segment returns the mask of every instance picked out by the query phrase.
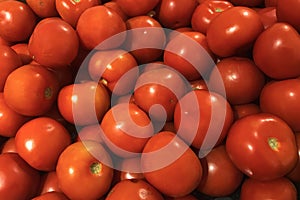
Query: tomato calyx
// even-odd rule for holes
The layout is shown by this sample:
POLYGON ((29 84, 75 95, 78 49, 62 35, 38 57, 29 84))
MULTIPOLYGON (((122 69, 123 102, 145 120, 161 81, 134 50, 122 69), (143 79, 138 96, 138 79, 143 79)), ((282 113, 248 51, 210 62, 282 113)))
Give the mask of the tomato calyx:
POLYGON ((90 172, 94 175, 98 176, 101 175, 102 169, 102 164, 99 162, 93 162, 90 166, 90 172))
POLYGON ((52 97, 53 93, 53 91, 51 87, 47 87, 44 92, 44 96, 46 99, 50 99, 52 97))
POLYGON ((218 13, 225 11, 221 8, 215 8, 215 12, 218 13))
POLYGON ((278 152, 279 151, 280 143, 277 138, 270 137, 269 139, 268 137, 268 144, 271 148, 273 150, 278 152))

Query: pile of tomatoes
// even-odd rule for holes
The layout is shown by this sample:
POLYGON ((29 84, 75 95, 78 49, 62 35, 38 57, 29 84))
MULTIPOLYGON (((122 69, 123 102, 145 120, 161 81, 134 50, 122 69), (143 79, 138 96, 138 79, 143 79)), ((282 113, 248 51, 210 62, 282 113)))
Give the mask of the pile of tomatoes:
POLYGON ((0 0, 0 199, 11 200, 84 200, 170 200, 219 199, 262 200, 266 199, 281 200, 299 200, 300 170, 300 73, 300 0, 85 0, 0 0))

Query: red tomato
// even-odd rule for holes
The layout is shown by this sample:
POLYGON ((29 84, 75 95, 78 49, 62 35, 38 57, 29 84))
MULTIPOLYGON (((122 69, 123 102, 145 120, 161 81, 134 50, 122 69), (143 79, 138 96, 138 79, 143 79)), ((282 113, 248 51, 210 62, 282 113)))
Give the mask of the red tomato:
POLYGON ((197 0, 191 0, 187 1, 183 0, 161 0, 161 2, 158 7, 157 17, 158 19, 164 27, 172 29, 189 26, 191 21, 192 16, 194 11, 198 5, 197 0))
POLYGON ((202 90, 200 89, 208 90, 207 84, 205 80, 203 79, 197 79, 199 80, 191 81, 190 80, 191 88, 194 90, 202 90))
POLYGON ((277 0, 276 10, 276 14, 279 22, 285 22, 291 25, 299 32, 300 30, 299 14, 298 12, 300 8, 300 1, 298 0, 277 0))
MULTIPOLYGON (((125 21, 129 18, 128 17, 121 8, 119 4, 115 1, 109 1, 104 4, 103 5, 109 8, 110 8, 118 13, 123 20, 125 21)), ((147 1, 143 1, 143 3, 145 2, 149 2, 147 1)))
POLYGON ((65 119, 69 122, 76 125, 81 126, 93 124, 97 123, 101 120, 105 113, 109 108, 110 102, 110 98, 105 87, 101 84, 91 81, 79 83, 68 85, 62 88, 59 93, 58 98, 58 107, 60 112, 65 119))
POLYGON ((71 63, 75 58, 78 52, 79 46, 79 40, 76 32, 71 25, 61 19, 57 17, 53 17, 51 18, 46 18, 40 21, 36 26, 32 34, 28 43, 28 49, 30 53, 34 58, 36 62, 42 65, 53 68, 58 68, 65 67, 71 63))
POLYGON ((60 156, 56 167, 56 171, 59 185, 64 194, 66 194, 68 198, 73 199, 98 199, 108 192, 112 181, 113 175, 113 170, 110 166, 111 166, 111 158, 102 145, 96 142, 90 141, 86 141, 84 142, 77 142, 70 145, 64 150, 60 156), (76 184, 76 189, 73 188, 76 184))
POLYGON ((57 192, 48 192, 46 193, 45 193, 39 196, 34 197, 32 200, 51 200, 49 199, 54 200, 68 200, 70 199, 66 197, 63 193, 57 192))
POLYGON ((236 191, 236 190, 242 182, 243 178, 243 173, 237 169, 230 159, 227 153, 224 145, 220 145, 207 154, 204 158, 201 159, 201 163, 203 168, 203 176, 197 190, 204 194, 211 196, 217 197, 221 197, 225 196, 230 195, 236 191))
POLYGON ((215 68, 212 71, 210 75, 209 82, 210 90, 220 94, 225 86, 226 98, 231 105, 244 104, 252 102, 258 98, 263 87, 265 83, 265 79, 264 75, 258 68, 253 61, 247 58, 239 57, 230 57, 223 59, 217 63, 215 68), (220 75, 223 81, 220 81, 220 75))
POLYGON ((84 126, 79 132, 78 130, 77 141, 81 141, 90 140, 95 141, 99 143, 104 143, 101 136, 102 136, 103 132, 101 128, 99 128, 99 124, 97 123, 98 124, 94 124, 86 126, 84 126))
POLYGON ((29 121, 22 126, 18 131, 15 137, 16 149, 20 156, 29 164, 34 168, 44 171, 50 171, 55 170, 56 165, 58 158, 61 153, 71 142, 71 137, 68 131, 60 123, 55 120, 51 118, 43 117, 39 117, 29 121))
POLYGON ((34 169, 29 165, 16 153, 4 153, 0 155, 0 178, 1 182, 0 187, 0 197, 3 199, 10 199, 27 200, 33 198, 37 194, 40 180, 40 175, 38 171, 34 169))
POLYGON ((296 132, 298 133, 295 133, 296 141, 298 149, 298 155, 299 157, 298 162, 294 169, 287 175, 288 178, 294 182, 299 183, 300 183, 300 132, 296 132))
POLYGON ((141 165, 141 161, 140 157, 134 157, 132 158, 127 158, 123 159, 120 163, 120 178, 121 182, 123 180, 130 179, 128 180, 144 179, 144 175, 142 172, 141 165))
POLYGON ((240 200, 247 200, 262 199, 283 200, 296 200, 297 198, 297 192, 295 187, 292 182, 285 178, 279 178, 274 180, 268 181, 260 181, 253 179, 246 179, 242 185, 241 189, 240 200))
POLYGON ((150 184, 143 180, 124 180, 119 182, 111 189, 106 198, 106 200, 129 200, 127 199, 134 200, 146 199, 149 200, 162 200, 164 199, 162 195, 152 186, 150 184))
POLYGON ((30 8, 34 11, 35 14, 41 18, 54 17, 58 16, 58 13, 56 9, 55 0, 38 0, 40 1, 32 0, 26 0, 26 2, 30 8))
POLYGON ((0 92, 3 92, 4 85, 9 74, 14 70, 22 65, 22 62, 18 55, 12 48, 8 46, 0 45, 0 64, 1 62, 0 71, 1 69, 0 78, 0 92))
POLYGON ((254 7, 258 7, 263 5, 264 1, 265 0, 229 0, 230 2, 236 6, 241 6, 254 7))
POLYGON ((212 149, 216 145, 220 144, 224 139, 233 121, 233 113, 231 108, 229 104, 226 99, 222 96, 216 93, 210 92, 206 90, 195 90, 188 93, 182 98, 178 102, 175 108, 174 117, 174 125, 178 135, 184 139, 187 143, 198 149, 202 149, 206 151, 212 149))
POLYGON ((33 61, 33 57, 30 54, 28 48, 28 44, 26 43, 18 43, 10 47, 19 55, 19 56, 21 60, 23 65, 26 65, 33 61))
POLYGON ((123 95, 127 94, 132 91, 133 91, 136 80, 139 74, 139 68, 137 67, 137 63, 135 59, 132 54, 120 49, 115 50, 101 51, 95 52, 91 57, 89 61, 88 71, 92 79, 97 82, 100 81, 105 82, 105 84, 114 95, 123 95))
POLYGON ((264 113, 260 113, 247 116, 240 119, 235 122, 230 129, 226 141, 226 149, 230 158, 237 167, 248 176, 255 179, 264 181, 271 180, 284 176, 294 168, 298 160, 297 149, 294 133, 286 123, 281 119, 271 114, 264 113))
POLYGON ((35 15, 28 5, 22 2, 18 1, 1 1, 0 4, 0 11, 1 9, 0 18, 0 37, 10 42, 18 42, 27 40, 30 36, 36 24, 37 20, 37 19, 35 15))
POLYGON ((11 42, 9 42, 5 40, 1 37, 1 34, 0 37, 0 43, 1 45, 10 46, 14 44, 11 42))
POLYGON ((15 144, 15 138, 13 137, 9 137, 11 138, 7 139, 1 148, 1 153, 3 153, 1 154, 10 152, 13 153, 17 153, 17 152, 15 144))
POLYGON ((144 175, 147 181, 165 195, 172 197, 181 197, 190 194, 197 187, 200 182, 202 175, 202 167, 200 161, 194 152, 175 134, 171 132, 166 131, 164 132, 160 132, 150 138, 145 147, 141 158, 141 162, 142 170, 144 170, 144 175), (166 177, 163 180, 162 177, 166 177))
POLYGON ((50 192, 62 192, 59 186, 56 171, 50 171, 45 173, 41 175, 40 189, 39 194, 41 195, 50 192))
POLYGON ((11 72, 6 81, 3 94, 4 94, 4 98, 8 106, 10 107, 15 111, 23 115, 32 116, 36 116, 41 115, 45 113, 50 110, 53 104, 56 100, 59 87, 57 79, 53 73, 42 66, 38 65, 25 65, 11 72))
POLYGON ((149 118, 144 111, 134 104, 128 103, 121 103, 123 104, 118 104, 112 107, 104 116, 101 123, 101 127, 104 133, 103 138, 105 142, 112 152, 121 157, 132 157, 142 152, 143 149, 150 136, 152 136, 154 131, 152 124, 149 118))
POLYGON ((234 116, 235 120, 236 120, 249 115, 254 114, 260 113, 261 111, 260 107, 257 104, 251 103, 247 104, 236 105, 232 106, 233 112, 234 112, 234 116))
POLYGON ((264 25, 264 27, 265 29, 271 26, 277 22, 276 7, 264 7, 266 8, 262 8, 257 11, 261 18, 261 20, 264 25))
POLYGON ((116 0, 115 2, 117 3, 126 15, 131 17, 143 15, 146 15, 158 4, 160 0, 153 0, 149 1, 141 0, 116 0))
POLYGON ((210 24, 207 30, 207 39, 208 45, 212 51, 217 55, 221 57, 226 57, 244 53, 248 51, 258 36, 262 32, 264 28, 259 15, 253 9, 246 7, 236 6, 226 10, 218 15, 210 24))
POLYGON ((74 27, 76 27, 77 23, 78 20, 81 14, 88 8, 99 5, 102 2, 98 0, 82 0, 78 1, 70 0, 53 0, 56 7, 57 11, 63 20, 67 22, 74 27))
POLYGON ((202 3, 198 5, 193 14, 191 20, 191 25, 193 29, 193 30, 206 34, 207 30, 208 27, 212 20, 222 12, 234 6, 229 1, 219 0, 207 0, 202 3))
POLYGON ((275 23, 261 34, 259 36, 256 41, 254 45, 253 52, 253 58, 257 66, 268 76, 274 79, 285 79, 300 76, 300 69, 299 65, 300 59, 300 52, 298 51, 300 47, 300 37, 298 32, 290 25, 286 23, 275 23))
MULTIPOLYGON (((76 28, 82 44, 86 49, 90 50, 96 47, 112 36, 120 33, 126 31, 126 27, 125 23, 118 13, 112 9, 102 5, 97 5, 99 6, 94 6, 87 9, 81 14, 78 20, 76 28)), ((116 40, 109 40, 111 41, 100 46, 103 48, 115 48, 119 46, 124 42, 126 34, 119 34, 116 40)))
POLYGON ((260 98, 260 107, 263 112, 271 113, 278 116, 287 122, 292 129, 296 132, 300 132, 300 118, 299 114, 300 110, 299 100, 300 96, 300 79, 290 79, 278 81, 271 82, 264 87, 261 93, 260 98), (273 101, 276 99, 280 99, 280 101, 273 101))

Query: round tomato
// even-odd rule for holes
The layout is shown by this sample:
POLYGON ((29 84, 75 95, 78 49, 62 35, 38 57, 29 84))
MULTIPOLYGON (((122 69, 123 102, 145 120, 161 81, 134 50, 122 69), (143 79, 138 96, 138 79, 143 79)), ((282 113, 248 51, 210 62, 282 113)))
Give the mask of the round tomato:
POLYGON ((143 15, 146 15, 158 4, 160 0, 153 0, 149 1, 141 0, 116 0, 115 2, 117 3, 126 15, 131 17, 143 15))
POLYGON ((26 43, 18 43, 10 47, 19 55, 19 56, 21 60, 23 65, 26 65, 32 62, 33 61, 33 57, 30 54, 28 48, 28 44, 26 43))
POLYGON ((246 104, 236 105, 232 106, 233 112, 234 112, 234 116, 235 120, 239 119, 246 116, 253 114, 256 114, 261 112, 261 110, 259 106, 259 105, 252 103, 248 103, 250 104, 246 104))
POLYGON ((56 171, 50 171, 45 173, 41 175, 40 189, 39 194, 41 195, 45 193, 52 192, 62 192, 58 184, 58 180, 57 176, 56 171))
POLYGON ((297 148, 294 134, 290 127, 281 119, 271 114, 263 113, 253 114, 242 118, 236 121, 235 122, 230 129, 226 141, 226 150, 230 158, 237 167, 248 176, 255 179, 264 181, 271 180, 284 176, 294 168, 298 160, 297 148))
POLYGON ((264 28, 266 29, 271 26, 277 22, 276 7, 264 7, 266 8, 262 8, 257 11, 261 18, 262 23, 264 24, 264 28))
POLYGON ((78 52, 79 46, 79 39, 76 32, 71 25, 61 19, 57 17, 53 17, 51 18, 46 18, 40 21, 36 26, 29 40, 28 45, 28 49, 30 53, 33 57, 36 62, 42 65, 53 68, 58 68, 65 67, 71 63, 75 58, 78 52))
MULTIPOLYGON (((115 1, 109 1, 103 4, 103 5, 109 8, 110 8, 118 13, 123 20, 125 21, 129 18, 128 17, 121 8, 119 4, 115 1)), ((145 2, 147 1, 142 1, 145 2)))
POLYGON ((5 141, 5 142, 1 147, 1 151, 2 155, 4 153, 12 152, 10 153, 17 153, 16 147, 15 144, 15 137, 10 137, 10 138, 5 141))
POLYGON ((28 64, 30 65, 25 65, 18 68, 9 74, 4 87, 4 99, 8 106, 18 113, 29 116, 36 116, 44 114, 51 109, 52 105, 56 101, 59 88, 57 77, 50 71, 43 66, 37 65, 32 65, 28 64))
POLYGON ((26 0, 27 5, 33 10, 35 14, 41 18, 53 17, 58 16, 58 13, 56 9, 55 0, 37 0, 39 1, 33 0, 26 0))
POLYGON ((291 25, 298 31, 300 31, 299 13, 298 12, 300 8, 300 1, 298 0, 277 0, 276 10, 276 14, 279 22, 285 22, 291 25))
POLYGON ((63 193, 57 192, 48 192, 46 193, 45 193, 39 196, 34 197, 32 200, 50 200, 48 199, 55 200, 68 200, 70 199, 66 197, 63 193))
POLYGON ((11 42, 18 42, 27 40, 30 36, 36 24, 37 20, 37 18, 34 13, 28 5, 20 1, 1 1, 0 4, 0 35, 3 39, 8 41, 11 42))
POLYGON ((96 124, 88 125, 81 128, 78 132, 77 137, 77 141, 81 141, 90 140, 95 141, 100 143, 104 143, 101 136, 102 136, 103 132, 101 128, 99 128, 99 124, 98 123, 96 124))
POLYGON ((111 185, 112 180, 113 176, 113 169, 109 166, 111 166, 111 159, 109 155, 102 145, 96 142, 92 141, 87 141, 83 142, 76 142, 68 146, 62 153, 59 158, 56 168, 57 177, 59 186, 63 192, 68 198, 73 199, 99 199, 107 193, 111 185), (76 184, 76 189, 73 188, 76 184))
POLYGON ((139 157, 133 157, 131 158, 125 158, 120 161, 120 167, 119 173, 120 171, 119 177, 121 181, 124 180, 128 179, 131 180, 144 179, 144 174, 142 173, 141 166, 141 158, 139 157))

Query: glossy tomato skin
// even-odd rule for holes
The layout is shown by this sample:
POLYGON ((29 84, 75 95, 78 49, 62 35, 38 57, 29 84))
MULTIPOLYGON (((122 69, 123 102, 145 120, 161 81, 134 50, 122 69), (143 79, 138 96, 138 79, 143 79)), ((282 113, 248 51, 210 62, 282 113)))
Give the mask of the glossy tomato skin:
POLYGON ((203 176, 197 190, 204 194, 211 196, 217 197, 221 197, 230 195, 236 191, 236 190, 242 182, 244 176, 242 172, 233 164, 228 155, 225 148, 225 145, 221 145, 216 147, 203 158, 202 157, 201 162, 203 169, 203 176))
POLYGON ((31 9, 32 9, 35 14, 41 18, 54 17, 58 16, 58 14, 55 3, 55 0, 41 0, 37 1, 33 0, 26 0, 26 2, 31 9))
POLYGON ((77 55, 79 47, 79 39, 76 32, 71 25, 66 22, 60 18, 56 17, 52 17, 50 18, 46 18, 40 21, 36 26, 29 40, 28 45, 28 49, 31 55, 33 56, 35 61, 40 64, 52 68, 60 68, 68 66, 75 58, 77 55))
MULTIPOLYGON (((103 5, 97 5, 99 6, 94 6, 87 9, 81 14, 76 25, 76 29, 83 47, 89 50, 93 49, 107 39, 116 34, 118 34, 126 30, 126 26, 124 21, 117 12, 103 5)), ((125 38, 125 34, 121 34, 119 38, 113 41, 106 45, 101 46, 103 47, 108 48, 115 48, 119 46, 124 42, 125 38)))
POLYGON ((300 118, 299 114, 300 108, 299 104, 300 88, 300 79, 296 78, 297 79, 290 79, 279 81, 270 82, 269 84, 266 84, 261 93, 260 98, 260 107, 263 112, 267 112, 278 116, 287 122, 294 132, 300 131, 300 118), (275 103, 273 100, 277 98, 281 100, 275 103))
POLYGON ((297 165, 295 167, 287 176, 289 179, 296 183, 300 183, 300 132, 296 132, 298 133, 295 133, 296 141, 298 149, 298 155, 299 157, 297 165))
POLYGON ((298 13, 300 6, 300 2, 297 0, 289 0, 285 1, 281 0, 277 0, 276 10, 276 14, 279 22, 285 22, 291 24, 299 33, 300 29, 299 15, 298 13))
POLYGON ((44 114, 51 109, 52 105, 56 100, 59 88, 57 77, 50 71, 43 66, 28 64, 20 67, 13 71, 8 77, 6 81, 3 94, 4 94, 4 98, 8 106, 18 113, 28 116, 36 116, 44 114))
POLYGON ((155 8, 155 6, 161 1, 159 0, 146 1, 142 0, 117 0, 114 2, 116 2, 127 16, 131 17, 143 15, 147 15, 151 10, 155 8))
POLYGON ((252 114, 256 114, 261 112, 261 110, 259 106, 260 105, 258 105, 254 103, 248 103, 250 104, 246 104, 236 105, 232 106, 232 107, 234 114, 234 119, 236 120, 241 118, 252 114))
MULTIPOLYGON (((103 5, 110 8, 118 13, 123 20, 125 21, 129 18, 124 12, 121 8, 119 4, 115 1, 109 1, 103 4, 103 5)), ((143 2, 145 2, 144 0, 143 2)))
POLYGON ((10 138, 5 141, 5 142, 1 147, 1 154, 5 153, 9 153, 9 152, 13 153, 17 153, 17 152, 15 144, 15 137, 10 137, 10 138))
POLYGON ((291 200, 296 200, 297 198, 297 191, 295 187, 292 182, 285 178, 279 178, 274 180, 268 181, 260 181, 253 179, 250 178, 245 180, 241 187, 241 193, 240 200, 244 200, 263 199, 286 200, 288 199, 291 200))
POLYGON ((15 137, 16 147, 17 151, 22 158, 35 169, 43 171, 51 171, 55 170, 57 161, 59 156, 64 149, 71 143, 71 137, 69 133, 62 124, 51 118, 43 117, 38 117, 27 122, 19 129, 15 137))
POLYGON ((172 29, 189 26, 191 21, 192 15, 198 4, 196 0, 185 1, 181 0, 161 0, 161 2, 158 6, 158 11, 157 15, 158 19, 162 24, 164 27, 172 29))
POLYGON ((256 11, 250 8, 242 6, 235 6, 219 14, 211 23, 207 30, 207 41, 209 46, 213 53, 221 57, 226 57, 236 55, 241 53, 248 52, 254 42, 258 36, 264 29, 263 25, 259 16, 256 11))
POLYGON ((19 56, 21 60, 23 65, 29 64, 29 63, 33 61, 33 57, 30 54, 28 48, 28 43, 18 43, 10 47, 19 55, 19 56))
POLYGON ((0 11, 1 9, 0 19, 1 23, 0 24, 0 35, 3 39, 8 41, 11 42, 18 42, 27 40, 30 36, 36 24, 37 20, 36 16, 28 5, 22 2, 18 1, 4 1, 0 2, 0 11))
POLYGON ((244 104, 252 102, 258 98, 263 87, 265 83, 265 77, 263 73, 259 69, 252 60, 247 58, 241 57, 230 57, 223 59, 217 63, 215 68, 211 72, 209 80, 210 89, 215 92, 219 93, 222 92, 223 87, 225 86, 226 98, 231 105, 244 104), (223 81, 219 81, 219 76, 220 74, 223 81))
POLYGON ((65 0, 54 0, 54 3, 56 7, 57 11, 63 20, 67 22, 74 27, 76 27, 77 22, 81 14, 88 8, 99 5, 101 1, 97 0, 85 0, 81 1, 65 0))
POLYGON ((198 5, 193 14, 191 20, 191 25, 193 30, 198 31, 206 35, 207 29, 212 20, 222 12, 234 6, 232 4, 230 1, 218 0, 207 0, 198 5))
POLYGON ((41 175, 40 187, 39 192, 40 195, 50 192, 57 192, 62 193, 62 192, 59 186, 56 171, 50 171, 41 175))
POLYGON ((111 159, 109 155, 102 145, 96 142, 90 141, 83 142, 76 142, 70 145, 64 150, 60 156, 56 167, 56 171, 58 179, 59 186, 63 192, 68 198, 76 200, 83 199, 97 199, 101 198, 104 194, 108 192, 112 181, 113 175, 113 169, 109 166, 111 166, 111 159), (75 191, 74 188, 75 184, 77 187, 75 191))
POLYGON ((162 200, 164 199, 162 195, 154 187, 145 181, 143 180, 124 180, 119 182, 111 189, 111 190, 108 195, 107 194, 106 200, 128 200, 126 199, 135 200, 145 199, 154 200, 162 200))
POLYGON ((277 22, 276 7, 264 7, 266 8, 262 8, 257 11, 260 16, 265 29, 271 26, 277 22))
POLYGON ((37 195, 40 179, 40 173, 29 165, 16 153, 4 153, 0 155, 0 170, 1 172, 0 176, 2 183, 0 189, 0 194, 1 198, 6 199, 12 199, 25 200, 30 199, 37 195))
POLYGON ((274 24, 263 32, 264 33, 260 34, 255 43, 253 49, 253 57, 254 61, 259 68, 268 76, 274 79, 283 79, 294 78, 300 75, 300 69, 298 64, 300 60, 299 52, 298 50, 300 46, 300 37, 298 32, 290 25, 286 23, 278 23, 280 22, 274 24))
POLYGON ((66 197, 63 193, 57 192, 48 192, 46 193, 45 193, 41 195, 35 197, 31 200, 50 200, 48 199, 55 200, 68 200, 70 199, 66 197))
POLYGON ((260 113, 247 116, 240 119, 235 122, 230 129, 226 141, 226 150, 230 158, 237 167, 248 176, 255 179, 263 181, 272 180, 284 176, 294 168, 298 160, 297 149, 294 133, 288 125, 281 119, 271 114, 265 113, 260 113))

